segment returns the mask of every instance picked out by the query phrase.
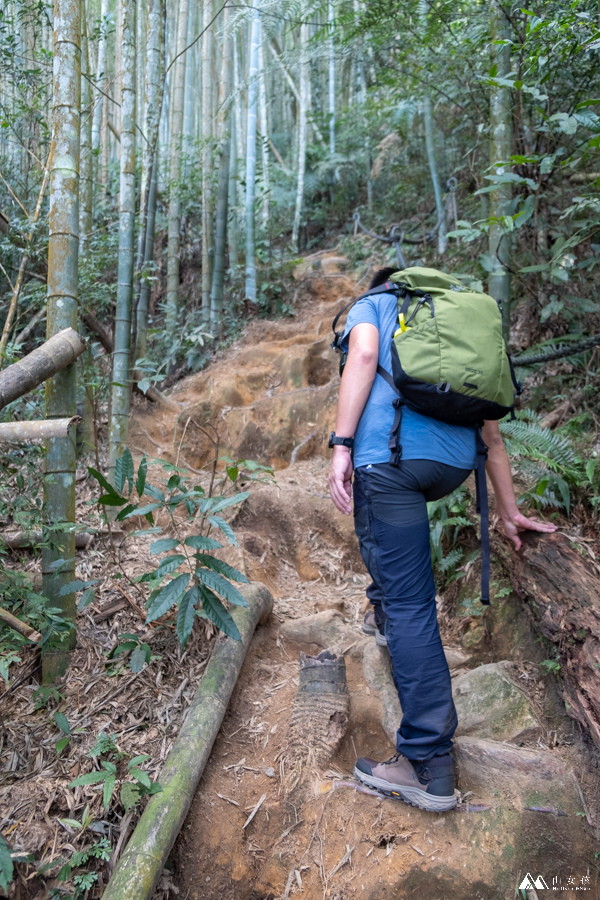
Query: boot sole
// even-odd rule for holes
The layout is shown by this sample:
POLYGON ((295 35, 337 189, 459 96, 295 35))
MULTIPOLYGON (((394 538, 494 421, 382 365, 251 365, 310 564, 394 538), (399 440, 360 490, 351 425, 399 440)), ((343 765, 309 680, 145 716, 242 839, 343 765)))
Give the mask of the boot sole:
POLYGON ((419 788, 402 785, 393 785, 389 782, 374 776, 370 776, 354 767, 354 775, 356 779, 386 796, 395 799, 401 799, 406 803, 427 811, 441 812, 450 810, 456 807, 457 803, 456 795, 448 796, 439 796, 431 795, 419 788))
POLYGON ((367 625, 362 624, 362 632, 370 636, 374 636, 377 632, 377 628, 367 625))

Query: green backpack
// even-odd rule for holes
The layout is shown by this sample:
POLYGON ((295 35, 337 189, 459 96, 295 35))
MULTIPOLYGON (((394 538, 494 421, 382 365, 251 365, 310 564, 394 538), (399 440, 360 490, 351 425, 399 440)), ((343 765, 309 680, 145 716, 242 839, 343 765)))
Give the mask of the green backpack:
POLYGON ((392 374, 378 366, 377 371, 396 393, 394 422, 389 436, 390 463, 398 465, 401 459, 400 432, 403 406, 450 424, 475 427, 477 436, 477 505, 482 524, 482 603, 489 603, 489 546, 487 490, 485 471, 487 449, 481 437, 483 420, 498 420, 510 413, 514 416, 514 393, 521 393, 502 333, 502 314, 498 304, 490 295, 467 288, 457 279, 438 270, 421 267, 411 267, 392 274, 389 281, 366 292, 346 306, 334 319, 332 348, 341 353, 340 375, 343 371, 346 355, 341 348, 342 333, 335 330, 340 316, 361 299, 380 293, 395 293, 398 301, 398 325, 391 336, 392 374))

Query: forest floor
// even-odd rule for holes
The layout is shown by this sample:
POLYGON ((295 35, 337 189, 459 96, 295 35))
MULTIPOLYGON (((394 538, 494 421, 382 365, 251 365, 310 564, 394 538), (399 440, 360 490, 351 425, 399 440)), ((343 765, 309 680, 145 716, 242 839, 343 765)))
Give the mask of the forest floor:
MULTIPOLYGON (((227 558, 252 580, 265 583, 275 598, 270 623, 258 627, 198 791, 155 898, 247 900, 426 897, 430 900, 511 900, 527 872, 566 897, 599 897, 597 827, 600 822, 599 755, 578 725, 566 715, 556 679, 539 668, 545 654, 519 602, 506 588, 506 544, 495 536, 497 595, 485 615, 456 615, 456 591, 439 598, 440 624, 451 667, 461 722, 456 748, 460 802, 456 811, 436 815, 359 790, 351 774, 358 755, 387 759, 395 751, 390 736, 397 722, 386 652, 361 632, 368 579, 358 551, 351 520, 337 513, 328 497, 326 436, 332 427, 339 380, 328 333, 332 316, 356 293, 356 284, 325 258, 318 271, 299 282, 293 320, 253 320, 238 339, 201 373, 182 380, 171 393, 172 405, 156 407, 136 400, 130 428, 132 451, 187 466, 203 483, 210 475, 214 433, 220 434, 217 454, 271 462, 276 483, 249 484, 250 495, 232 520, 241 549, 227 558), (291 721, 297 689, 300 651, 314 654, 329 646, 345 656, 349 698, 348 722, 316 766, 307 766, 300 786, 292 787, 290 747, 313 742, 317 723, 298 736, 291 721)), ((201 622, 182 655, 172 628, 151 629, 113 579, 115 555, 99 540, 79 556, 78 577, 101 577, 96 602, 82 616, 78 649, 60 701, 73 731, 68 749, 57 755, 53 744, 60 736, 48 710, 33 710, 31 678, 4 696, 5 737, 1 755, 0 817, 15 845, 50 861, 81 847, 72 824, 90 803, 97 832, 113 839, 112 869, 136 821, 137 812, 102 815, 101 786, 68 788, 70 780, 91 767, 84 757, 101 731, 113 733, 125 760, 144 752, 150 756, 145 769, 155 779, 177 733, 210 653, 212 629, 201 622), (155 659, 137 675, 106 658, 124 631, 149 642, 155 659)), ((144 540, 122 533, 117 559, 129 578, 153 564, 144 540)), ((17 881, 14 898, 46 898, 45 882, 33 872, 17 881)), ((81 475, 79 504, 84 518, 93 488, 81 475)), ((474 566, 460 584, 476 593, 477 573, 474 566)), ((90 896, 99 897, 109 872, 104 872, 90 896)), ((23 661, 23 673, 35 657, 23 661)))

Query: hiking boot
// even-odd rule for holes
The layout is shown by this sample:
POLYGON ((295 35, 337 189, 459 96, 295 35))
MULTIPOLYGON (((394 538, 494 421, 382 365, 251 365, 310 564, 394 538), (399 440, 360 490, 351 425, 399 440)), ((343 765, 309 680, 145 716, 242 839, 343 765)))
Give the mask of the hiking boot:
POLYGON ((375 637, 376 643, 378 646, 387 647, 387 640, 382 630, 378 627, 375 616, 374 611, 370 610, 366 614, 363 619, 362 630, 364 633, 375 637))
POLYGON ((423 761, 413 761, 396 752, 388 761, 380 763, 370 758, 361 758, 357 760, 354 770, 354 775, 358 780, 384 794, 396 798, 429 811, 443 811, 455 808, 457 801, 454 790, 454 771, 450 753, 423 761))

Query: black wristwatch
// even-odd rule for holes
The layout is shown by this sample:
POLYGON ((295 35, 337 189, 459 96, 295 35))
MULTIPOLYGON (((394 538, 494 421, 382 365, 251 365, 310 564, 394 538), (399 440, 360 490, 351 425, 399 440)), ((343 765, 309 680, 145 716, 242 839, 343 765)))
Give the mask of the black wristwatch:
POLYGON ((342 437, 336 436, 335 432, 332 431, 330 434, 328 447, 331 448, 336 445, 342 445, 352 450, 354 442, 354 437, 342 437))

